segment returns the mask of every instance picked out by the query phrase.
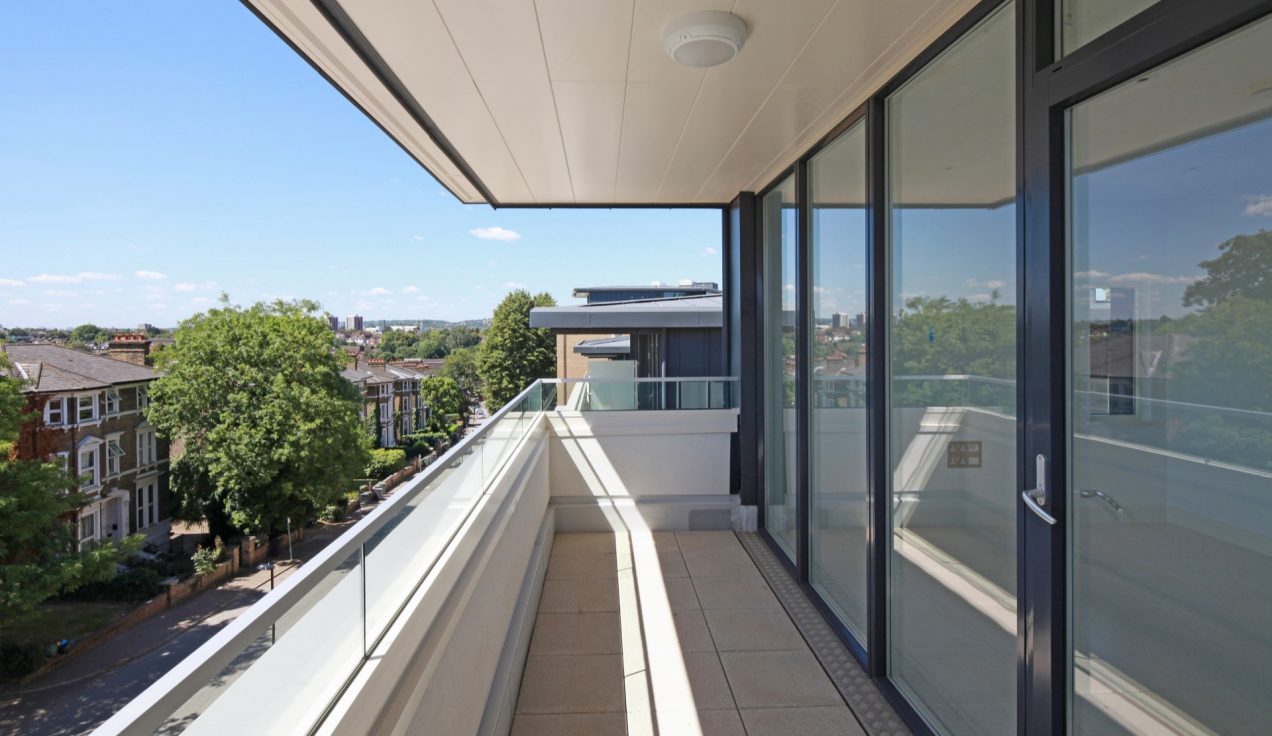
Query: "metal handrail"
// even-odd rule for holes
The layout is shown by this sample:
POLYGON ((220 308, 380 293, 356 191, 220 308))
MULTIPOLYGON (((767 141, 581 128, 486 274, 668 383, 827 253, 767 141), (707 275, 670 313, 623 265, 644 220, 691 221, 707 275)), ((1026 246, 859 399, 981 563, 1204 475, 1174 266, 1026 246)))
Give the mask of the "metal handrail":
MULTIPOLYGON (((492 430, 504 416, 542 386, 542 381, 536 381, 498 411, 474 433, 464 438, 385 501, 260 600, 161 677, 96 730, 94 734, 153 733, 182 705, 216 676, 260 636, 260 631, 295 607, 331 573, 355 553, 438 477, 452 467, 492 430)), ((496 477, 516 453, 509 453, 491 473, 491 478, 496 477)), ((400 607, 385 624, 385 630, 391 627, 401 612, 400 607)), ((477 506, 484 493, 475 497, 467 513, 477 506)), ((419 580, 425 579, 429 572, 425 570, 419 580)), ((368 656, 364 646, 362 661, 368 656)), ((535 413, 543 414, 542 405, 535 413)), ((373 639, 379 641, 378 631, 373 639)))
POLYGON ((636 383, 674 383, 697 382, 721 382, 736 383, 741 379, 733 376, 716 376, 714 377, 666 377, 600 378, 568 378, 540 379, 541 383, 549 385, 570 384, 613 384, 626 385, 636 383))

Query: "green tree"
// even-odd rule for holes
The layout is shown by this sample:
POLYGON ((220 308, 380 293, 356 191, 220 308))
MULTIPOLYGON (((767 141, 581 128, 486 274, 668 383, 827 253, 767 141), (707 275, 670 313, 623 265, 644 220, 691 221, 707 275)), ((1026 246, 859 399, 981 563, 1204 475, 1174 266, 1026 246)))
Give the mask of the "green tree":
POLYGON ((96 325, 91 323, 86 323, 77 326, 71 330, 68 339, 70 342, 83 343, 95 343, 104 341, 108 336, 105 331, 96 325))
POLYGON ((457 386, 464 400, 464 406, 462 412, 466 419, 471 412, 472 407, 481 401, 482 387, 477 365, 478 350, 473 347, 462 347, 454 350, 447 356, 443 365, 437 375, 453 380, 457 386))
POLYGON ((1272 231, 1261 230, 1254 234, 1236 236, 1218 246, 1221 255, 1214 259, 1201 262, 1200 266, 1206 269, 1207 275, 1187 287, 1183 297, 1183 305, 1188 306, 1208 306, 1218 304, 1238 296, 1272 302, 1272 231))
POLYGON ((529 316, 531 308, 555 306, 555 301, 547 292, 532 296, 527 290, 515 290, 507 295, 495 310, 492 321, 479 348, 477 367, 492 412, 503 406, 536 379, 553 376, 555 369, 555 349, 554 337, 548 329, 529 327, 529 316))
POLYGON ((431 418, 430 423, 435 430, 444 429, 446 417, 457 415, 462 417, 465 413, 465 409, 463 397, 455 381, 449 377, 434 376, 422 380, 420 384, 420 391, 421 399, 429 409, 431 418))
POLYGON ((998 304, 995 299, 988 303, 975 303, 965 299, 953 300, 947 297, 911 297, 905 301, 904 308, 896 317, 891 338, 893 373, 898 379, 892 386, 894 401, 904 406, 962 405, 993 405, 1014 411, 1015 393, 1013 388, 994 388, 987 384, 958 381, 904 379, 915 376, 969 375, 978 377, 1016 380, 1016 311, 1014 306, 998 304))
POLYGON ((396 330, 392 330, 382 334, 375 356, 390 360, 398 360, 412 357, 416 357, 416 348, 419 338, 419 334, 396 330))
POLYGON ((0 353, 0 635, 4 625, 32 615, 40 602, 54 595, 72 590, 86 583, 103 582, 112 578, 121 557, 140 548, 140 537, 131 537, 119 543, 102 543, 83 552, 77 550, 71 514, 87 500, 75 491, 75 483, 58 465, 39 460, 17 459, 14 446, 19 434, 24 404, 20 382, 6 373, 7 361, 0 353))
POLYGON ((221 307, 184 320, 175 332, 175 344, 161 354, 158 367, 165 373, 153 383, 148 418, 166 438, 181 440, 185 450, 172 464, 172 481, 181 519, 207 518, 213 532, 229 539, 236 531, 257 536, 282 529, 289 517, 294 525, 315 518, 326 506, 337 501, 351 478, 359 477, 366 462, 370 442, 358 413, 360 398, 355 387, 340 376, 341 359, 331 347, 326 323, 318 317, 318 305, 311 301, 259 303, 247 309, 230 304, 223 294, 221 307))
POLYGON ((1220 256, 1200 263, 1208 274, 1184 290, 1183 305, 1203 308, 1180 319, 1160 323, 1161 331, 1180 335, 1184 346, 1182 358, 1169 369, 1169 391, 1172 399, 1216 409, 1182 411, 1168 423, 1171 449, 1264 470, 1272 470, 1272 429, 1265 417, 1272 409, 1272 385, 1267 381, 1268 367, 1272 362, 1272 245, 1272 232, 1262 230, 1253 234, 1236 236, 1219 245, 1220 256), (1242 410, 1224 412, 1218 408, 1242 410))

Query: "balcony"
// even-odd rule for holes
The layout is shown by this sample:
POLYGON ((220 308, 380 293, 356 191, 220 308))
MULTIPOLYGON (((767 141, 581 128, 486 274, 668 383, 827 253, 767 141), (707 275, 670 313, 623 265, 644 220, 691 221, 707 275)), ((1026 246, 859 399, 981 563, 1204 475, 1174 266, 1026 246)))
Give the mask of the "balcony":
POLYGON ((427 728, 436 733, 656 733, 742 733, 742 720, 759 730, 781 713, 751 709, 794 708, 784 716, 835 724, 855 723, 836 688, 752 560, 766 561, 770 576, 786 574, 755 534, 746 535, 751 555, 731 530, 748 521, 729 489, 729 445, 737 426, 734 379, 640 379, 633 381, 538 381, 268 596, 153 685, 100 729, 99 733, 225 733, 251 712, 252 728, 265 733, 362 733, 427 728))

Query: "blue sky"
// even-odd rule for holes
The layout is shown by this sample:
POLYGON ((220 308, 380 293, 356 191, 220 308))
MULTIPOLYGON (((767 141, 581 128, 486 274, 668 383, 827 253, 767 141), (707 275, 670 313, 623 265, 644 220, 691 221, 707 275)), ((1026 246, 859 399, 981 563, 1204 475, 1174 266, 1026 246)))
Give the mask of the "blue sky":
POLYGON ((238 304, 277 297, 313 297, 334 314, 360 313, 369 318, 465 319, 487 317, 507 289, 523 286, 569 303, 571 287, 606 283, 720 279, 720 214, 713 210, 501 210, 460 204, 239 3, 175 3, 139 0, 122 3, 9 3, 0 9, 0 25, 11 30, 0 50, 0 85, 5 97, 0 136, 0 325, 170 325, 210 305, 223 290, 238 304))

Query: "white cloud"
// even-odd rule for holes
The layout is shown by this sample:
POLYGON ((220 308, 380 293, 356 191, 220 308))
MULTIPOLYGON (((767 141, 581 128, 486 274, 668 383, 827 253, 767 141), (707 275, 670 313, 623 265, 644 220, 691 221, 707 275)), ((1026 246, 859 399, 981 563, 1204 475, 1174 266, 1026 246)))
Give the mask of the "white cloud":
POLYGON ((1096 270, 1077 272, 1073 276, 1080 278, 1104 278, 1109 276, 1109 273, 1096 270))
POLYGON ((413 284, 402 289, 402 293, 409 294, 417 293, 419 291, 418 287, 414 286, 413 284))
POLYGON ((74 292, 66 290, 46 289, 42 293, 47 296, 62 297, 72 296, 74 292))
POLYGON ((26 285, 24 282, 17 280, 5 278, 0 278, 0 286, 9 287, 25 287, 26 285))
POLYGON ((1008 282, 1004 280, 991 280, 981 281, 974 279, 968 279, 964 282, 967 287, 976 288, 1001 289, 1007 286, 1008 282))
POLYGON ((719 254, 719 252, 716 248, 712 247, 708 247, 701 251, 700 255, 705 256, 714 256, 719 254))
POLYGON ((167 278, 165 274, 156 271, 140 270, 133 274, 138 278, 144 280, 149 280, 153 281, 164 280, 167 278))
POLYGON ((96 308, 96 305, 91 303, 82 303, 78 306, 81 308, 92 309, 96 308))
POLYGON ((30 300, 21 298, 17 298, 13 299, 10 299, 6 302, 11 305, 27 305, 31 303, 30 300))
POLYGON ((207 297, 195 297, 190 300, 191 305, 202 305, 211 304, 215 302, 215 300, 207 297))
POLYGON ((1114 275, 1110 280, 1113 282, 1130 282, 1160 284, 1190 284, 1198 280, 1201 277, 1191 276, 1170 276, 1159 274, 1143 272, 1136 272, 1132 273, 1114 275))
POLYGON ((180 282, 173 284, 173 291, 190 293, 189 292, 214 290, 217 286, 217 282, 209 280, 202 282, 180 282))
POLYGON ((520 234, 514 231, 505 229, 498 226, 491 227, 475 228, 470 230, 471 234, 482 239, 506 241, 515 241, 521 238, 520 234))
POLYGON ((508 281, 503 284, 503 288, 509 290, 526 289, 528 288, 525 284, 513 281, 508 281))
POLYGON ((368 296, 383 296, 388 295, 391 293, 388 289, 381 287, 375 287, 366 292, 368 296))
POLYGON ((413 239, 417 241, 422 241, 425 239, 423 235, 415 234, 417 235, 413 235, 413 239))
POLYGON ((1251 195, 1244 198, 1250 203, 1245 206, 1243 212, 1244 215, 1253 217, 1260 216, 1272 217, 1272 195, 1251 195))
POLYGON ((116 280, 120 278, 119 274, 113 273, 91 272, 80 272, 76 274, 41 274, 36 276, 28 277, 27 281, 36 283, 53 284, 63 284, 80 283, 86 281, 99 281, 116 280))

